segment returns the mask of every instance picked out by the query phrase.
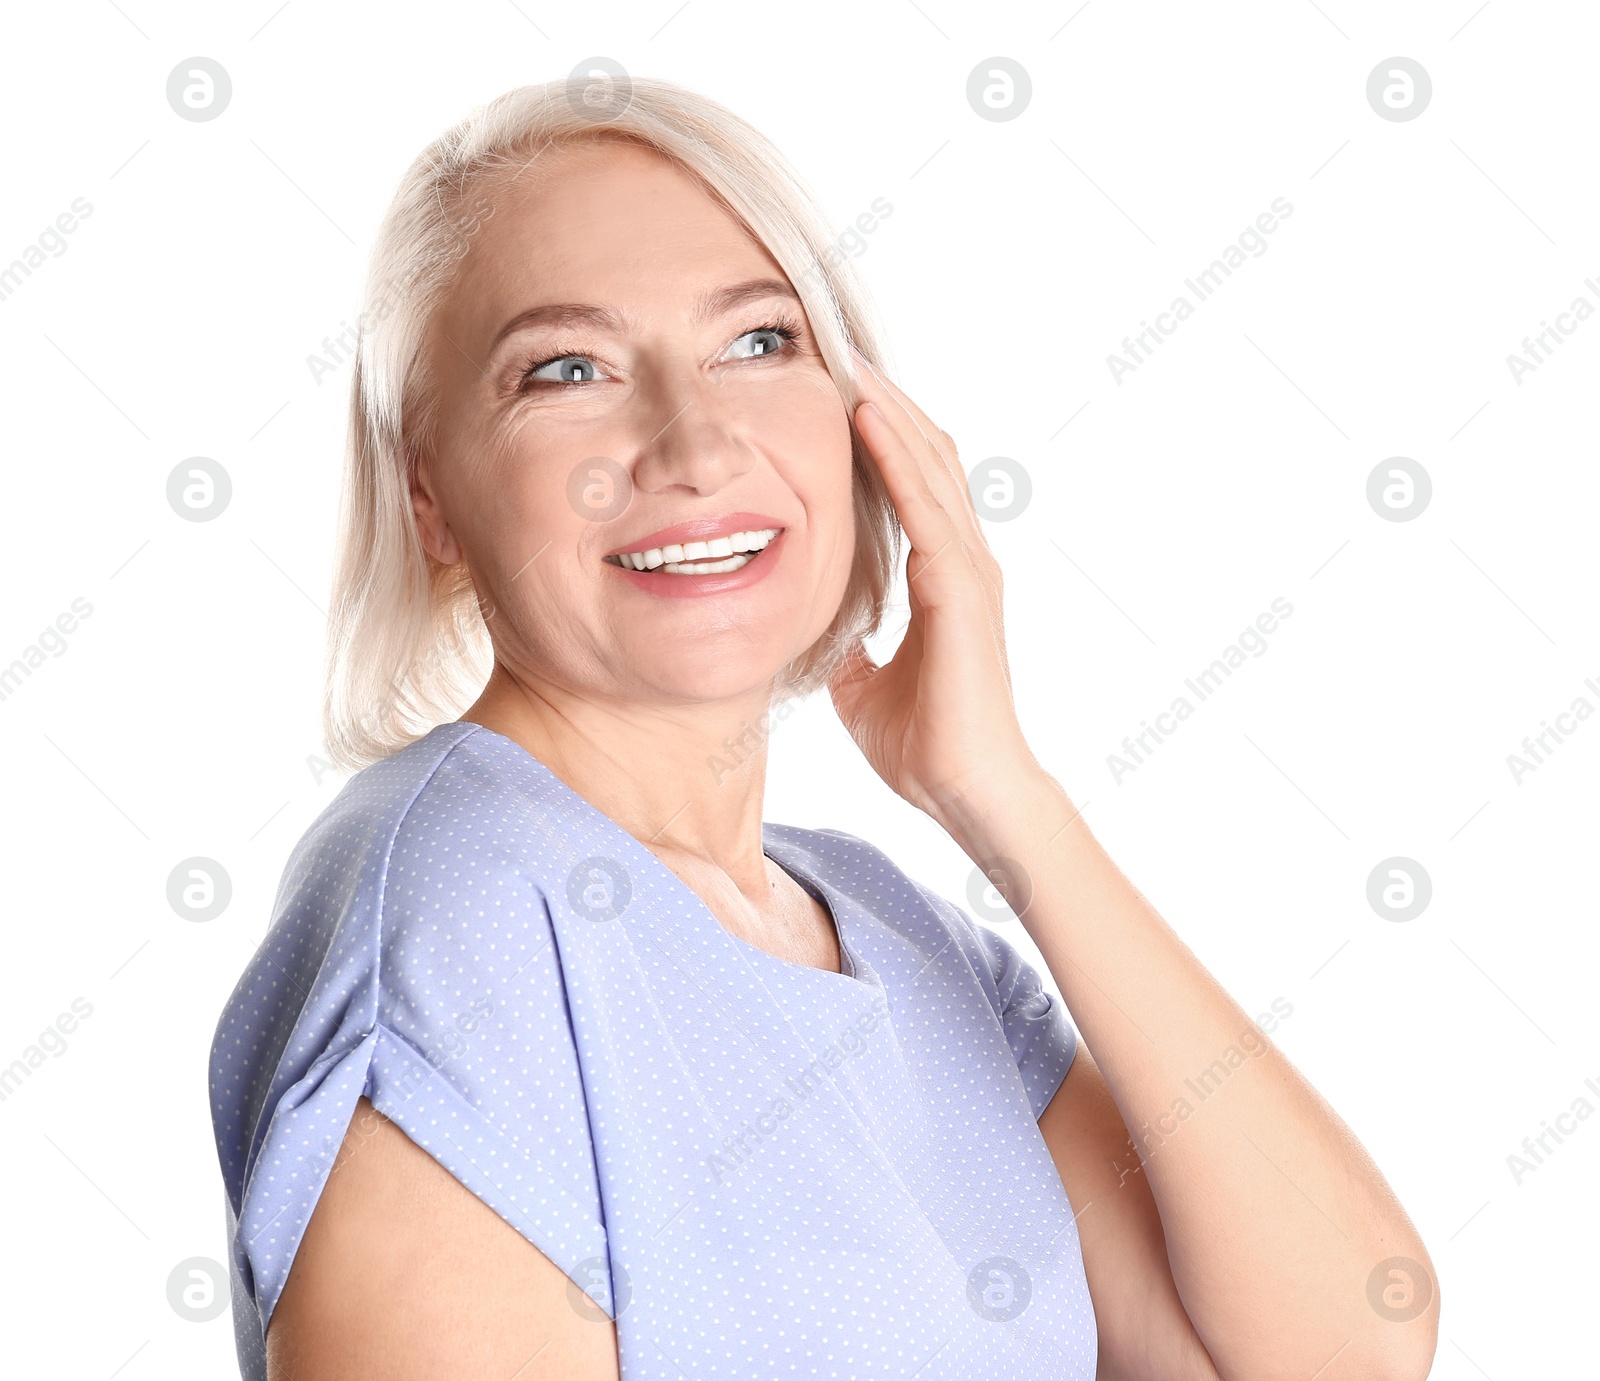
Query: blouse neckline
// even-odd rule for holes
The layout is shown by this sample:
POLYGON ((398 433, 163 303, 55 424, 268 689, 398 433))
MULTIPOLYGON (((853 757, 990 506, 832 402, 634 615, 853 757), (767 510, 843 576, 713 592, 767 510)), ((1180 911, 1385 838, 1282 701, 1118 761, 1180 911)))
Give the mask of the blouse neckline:
POLYGON ((519 742, 474 721, 450 721, 450 727, 471 726, 458 742, 478 732, 524 762, 548 792, 573 815, 586 819, 599 834, 609 840, 628 868, 637 868, 658 886, 682 902, 682 912, 715 943, 730 947, 749 962, 799 977, 818 975, 825 981, 882 989, 882 980, 854 948, 854 921, 850 901, 805 867, 803 851, 767 837, 770 826, 763 822, 763 853, 820 902, 834 923, 841 958, 842 972, 781 958, 731 932, 710 910, 703 898, 632 834, 571 787, 519 742))

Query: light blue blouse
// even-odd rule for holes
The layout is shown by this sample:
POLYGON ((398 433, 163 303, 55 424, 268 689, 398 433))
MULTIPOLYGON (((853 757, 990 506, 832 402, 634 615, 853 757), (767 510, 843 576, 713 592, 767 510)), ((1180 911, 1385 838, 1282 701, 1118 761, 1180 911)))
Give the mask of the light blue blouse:
POLYGON ((1094 1377, 1097 1338, 1073 1212, 1036 1122, 1076 1054, 1077 1036, 1064 1010, 1008 941, 910 879, 869 843, 835 831, 764 825, 764 851, 833 912, 845 973, 786 962, 732 935, 665 864, 510 739, 473 723, 449 722, 353 776, 295 846, 281 881, 269 931, 221 1014, 209 1063, 213 1121, 227 1194, 235 1328, 243 1376, 264 1381, 264 1332, 361 1094, 574 1280, 573 1307, 616 1320, 623 1381, 742 1381, 770 1377, 959 1381, 1094 1377))

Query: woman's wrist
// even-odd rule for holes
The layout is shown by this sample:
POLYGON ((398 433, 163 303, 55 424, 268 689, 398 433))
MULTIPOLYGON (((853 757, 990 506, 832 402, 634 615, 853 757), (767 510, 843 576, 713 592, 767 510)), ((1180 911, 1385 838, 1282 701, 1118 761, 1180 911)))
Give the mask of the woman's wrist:
POLYGON ((1029 754, 995 772, 974 776, 940 793, 928 812, 979 867, 997 856, 1011 857, 1043 847, 1078 816, 1078 810, 1059 783, 1029 754))

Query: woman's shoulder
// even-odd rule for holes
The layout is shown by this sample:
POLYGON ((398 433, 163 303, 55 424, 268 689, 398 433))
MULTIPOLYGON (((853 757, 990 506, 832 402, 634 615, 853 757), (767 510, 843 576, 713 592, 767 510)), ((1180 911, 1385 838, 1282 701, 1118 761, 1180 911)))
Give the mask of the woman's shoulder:
POLYGON ((764 841, 770 852, 775 844, 787 857, 813 864, 816 874, 834 886, 847 891, 878 874, 884 877, 904 875, 885 853, 867 840, 847 832, 830 828, 806 827, 768 822, 763 825, 764 841))
POLYGON ((332 802, 312 821, 293 849, 284 873, 286 884, 306 870, 347 870, 365 865, 382 866, 397 845, 432 840, 443 847, 452 837, 500 839, 506 834, 496 824, 537 825, 541 803, 522 762, 504 751, 504 742, 472 722, 443 723, 391 755, 361 769, 345 782, 332 802))
POLYGON ((841 830, 768 824, 763 828, 767 850, 785 864, 849 899, 879 923, 932 954, 953 944, 976 970, 989 975, 1014 964, 1014 947, 987 927, 979 924, 963 907, 911 875, 880 848, 864 838, 841 830))
POLYGON ((959 909, 908 873, 878 846, 856 835, 831 828, 813 828, 771 824, 764 825, 765 847, 783 863, 850 899, 881 922, 897 930, 934 931, 942 935, 953 930, 961 943, 968 941, 968 925, 959 909))
MULTIPOLYGON (((220 1015, 214 1052, 250 1034, 279 1050, 295 1025, 313 1014, 348 1040, 361 1038, 396 997, 430 976, 438 949, 489 928, 515 929, 518 943, 539 946, 547 933, 542 857, 563 855, 561 815, 540 797, 502 745, 483 740, 475 724, 455 722, 438 726, 401 750, 355 773, 301 835, 284 866, 265 933, 220 1015)), ((467 944, 462 952, 488 954, 487 948, 467 944)))
POLYGON ((235 1283, 251 1290, 264 1322, 271 1317, 294 1255, 361 1096, 565 1270, 606 1250, 593 1163, 578 1136, 585 1129, 582 1078, 549 916, 547 879, 571 848, 572 812, 529 756, 469 723, 444 724, 352 777, 296 844, 285 870, 268 929, 219 1017, 210 1052, 211 1109, 218 1153, 238 1229, 234 1250, 235 1283))
POLYGON ((472 722, 443 723, 403 748, 355 773, 301 835, 285 863, 273 909, 273 924, 301 927, 357 914, 401 913, 406 898, 431 881, 511 876, 537 892, 542 882, 541 857, 565 857, 573 821, 552 776, 515 745, 472 722))

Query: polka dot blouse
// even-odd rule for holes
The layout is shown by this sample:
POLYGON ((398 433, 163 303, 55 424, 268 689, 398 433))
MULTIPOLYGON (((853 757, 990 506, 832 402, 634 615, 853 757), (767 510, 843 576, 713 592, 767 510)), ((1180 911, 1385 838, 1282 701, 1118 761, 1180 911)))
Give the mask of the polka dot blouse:
POLYGON ((449 722, 353 776, 295 846, 279 886, 269 931, 222 1012, 209 1058, 212 1115, 228 1202, 234 1318, 243 1377, 265 1381, 264 1332, 361 1094, 569 1276, 617 1326, 623 1381, 749 1381, 753 1378, 1082 1379, 1094 1377, 1097 1339, 1073 1212, 1036 1123, 1073 1061, 1078 1039, 1065 1011, 1008 941, 908 877, 869 843, 836 831, 764 825, 764 851, 833 913, 844 973, 784 961, 732 935, 669 868, 512 740, 473 723, 449 722))

